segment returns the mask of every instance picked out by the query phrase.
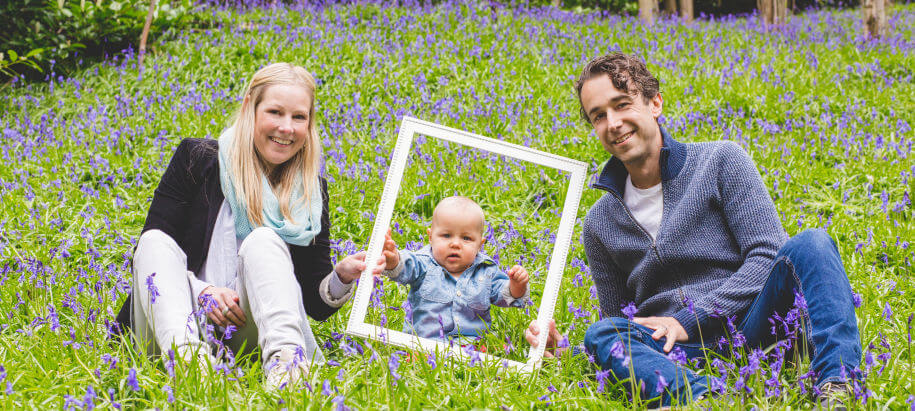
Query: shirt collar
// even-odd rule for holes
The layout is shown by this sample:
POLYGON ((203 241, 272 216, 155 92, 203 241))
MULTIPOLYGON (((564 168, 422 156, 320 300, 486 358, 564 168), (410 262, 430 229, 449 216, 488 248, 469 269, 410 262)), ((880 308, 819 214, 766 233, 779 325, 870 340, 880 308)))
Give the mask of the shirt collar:
MULTIPOLYGON (((686 157, 686 145, 677 141, 672 138, 664 127, 659 125, 662 136, 662 146, 659 160, 661 173, 661 181, 667 181, 676 177, 684 165, 686 157)), ((591 187, 613 192, 622 197, 624 192, 626 179, 629 174, 623 163, 615 157, 611 157, 605 164, 601 172, 595 175, 592 179, 591 187)))

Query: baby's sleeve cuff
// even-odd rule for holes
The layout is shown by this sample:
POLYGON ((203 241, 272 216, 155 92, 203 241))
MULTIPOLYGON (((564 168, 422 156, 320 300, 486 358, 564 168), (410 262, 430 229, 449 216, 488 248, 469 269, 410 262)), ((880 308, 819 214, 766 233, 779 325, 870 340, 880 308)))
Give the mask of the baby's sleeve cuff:
POLYGON ((501 295, 507 306, 522 307, 526 306, 531 301, 530 296, 530 286, 527 287, 523 296, 516 298, 511 295, 510 284, 506 283, 501 292, 501 295))
POLYGON ((343 284, 336 273, 337 272, 331 271, 321 282, 319 286, 319 294, 324 302, 329 306, 333 308, 339 308, 349 300, 352 295, 353 283, 347 284, 343 284))
POLYGON ((389 278, 393 280, 397 279, 404 270, 405 266, 405 256, 403 252, 399 251, 399 259, 398 263, 396 267, 390 270, 383 270, 382 274, 389 278))

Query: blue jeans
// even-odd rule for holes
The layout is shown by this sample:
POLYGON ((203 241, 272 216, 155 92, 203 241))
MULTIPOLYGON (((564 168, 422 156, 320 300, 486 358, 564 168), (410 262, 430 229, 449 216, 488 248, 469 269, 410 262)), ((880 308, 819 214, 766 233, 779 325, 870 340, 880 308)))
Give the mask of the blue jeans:
MULTIPOLYGON (((786 242, 777 255, 772 269, 761 291, 749 308, 737 329, 746 339, 747 347, 764 347, 776 342, 778 336, 772 334, 769 318, 776 314, 783 318, 794 306, 795 290, 806 299, 807 309, 803 314, 806 325, 804 339, 800 344, 810 344, 807 350, 811 359, 811 369, 816 372, 816 386, 844 379, 842 375, 853 376, 853 370, 859 365, 862 351, 854 311, 852 291, 835 244, 824 230, 806 230, 786 242)), ((614 317, 602 320, 590 326, 585 335, 585 347, 602 369, 612 371, 609 377, 619 381, 628 379, 642 385, 637 394, 644 400, 651 400, 657 405, 670 405, 674 399, 683 404, 702 395, 710 388, 707 378, 696 374, 684 365, 675 363, 663 352, 664 338, 656 341, 651 338, 652 330, 623 318, 614 317), (662 376, 667 385, 666 389, 659 390, 662 376), (626 351, 620 359, 619 342, 626 351), (623 364, 631 357, 631 364, 623 364)), ((715 338, 705 337, 705 343, 675 343, 690 358, 704 358, 706 350, 716 350, 715 338)))

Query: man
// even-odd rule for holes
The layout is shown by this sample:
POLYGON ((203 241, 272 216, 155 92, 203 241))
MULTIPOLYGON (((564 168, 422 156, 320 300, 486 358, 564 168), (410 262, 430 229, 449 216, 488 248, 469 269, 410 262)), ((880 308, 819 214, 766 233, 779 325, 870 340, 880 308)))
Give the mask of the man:
MULTIPOLYGON (((675 349, 690 358, 705 357, 704 349, 718 350, 720 337, 729 335, 751 347, 766 347, 792 330, 790 325, 781 324, 773 336, 770 317, 784 319, 795 304, 803 309, 799 345, 811 354, 811 369, 816 372, 816 390, 826 399, 846 390, 862 354, 854 312, 852 292, 834 242, 823 230, 808 230, 788 240, 773 203, 752 160, 745 151, 733 142, 679 143, 656 122, 664 107, 658 81, 640 60, 617 52, 589 61, 576 84, 583 118, 591 124, 604 149, 612 156, 591 186, 608 192, 591 207, 583 224, 583 241, 604 317, 587 330, 583 348, 614 378, 640 384, 641 397, 665 405, 687 402, 710 394, 708 380, 665 355, 675 349)), ((557 353, 558 333, 551 322, 547 340, 547 356, 557 353)), ((536 345, 539 329, 533 322, 525 335, 530 344, 536 345)))

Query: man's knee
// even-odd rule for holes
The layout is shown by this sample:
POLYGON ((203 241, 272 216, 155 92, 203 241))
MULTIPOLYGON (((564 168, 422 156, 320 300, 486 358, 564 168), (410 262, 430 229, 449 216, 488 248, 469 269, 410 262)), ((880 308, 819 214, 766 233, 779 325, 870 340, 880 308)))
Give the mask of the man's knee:
POLYGON ((819 229, 808 229, 791 238, 786 242, 782 249, 782 253, 794 259, 811 257, 817 259, 825 255, 837 254, 837 249, 835 243, 829 234, 825 230, 819 229))
POLYGON ((587 330, 585 334, 584 343, 589 352, 594 352, 598 346, 615 340, 621 335, 631 329, 631 324, 627 319, 618 317, 611 317, 599 321, 591 325, 587 330))

